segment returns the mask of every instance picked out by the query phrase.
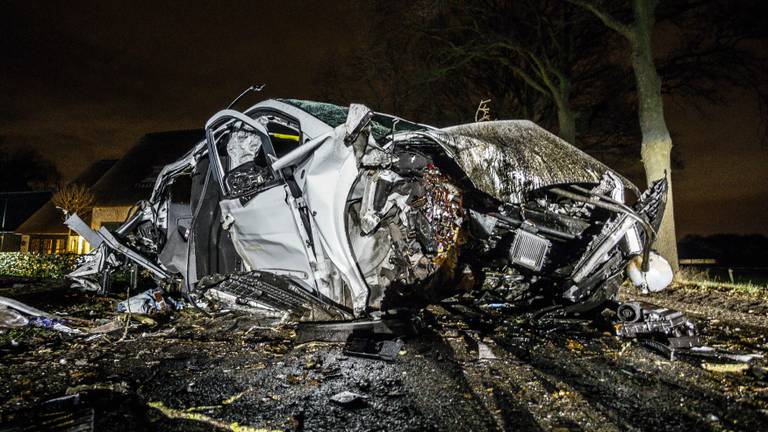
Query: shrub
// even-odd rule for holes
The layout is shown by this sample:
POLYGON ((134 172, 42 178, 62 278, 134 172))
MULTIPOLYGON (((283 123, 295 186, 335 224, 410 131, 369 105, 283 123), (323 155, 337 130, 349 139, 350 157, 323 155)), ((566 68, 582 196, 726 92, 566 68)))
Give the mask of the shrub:
POLYGON ((74 254, 45 254, 18 252, 2 252, 0 255, 0 276, 15 276, 28 277, 51 278, 60 278, 74 269, 77 259, 80 255, 74 254))

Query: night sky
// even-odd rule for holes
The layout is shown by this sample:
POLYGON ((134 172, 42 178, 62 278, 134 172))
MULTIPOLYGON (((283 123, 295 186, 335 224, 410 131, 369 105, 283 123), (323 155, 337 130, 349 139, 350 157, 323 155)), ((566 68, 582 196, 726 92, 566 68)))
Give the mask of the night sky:
MULTIPOLYGON (((331 61, 343 65, 349 54, 363 48, 363 37, 370 28, 364 11, 352 2, 139 2, 0 2, 0 134, 7 144, 33 147, 55 162, 64 177, 70 180, 97 159, 120 157, 145 132, 197 128, 247 86, 254 83, 267 83, 263 97, 288 97, 318 99, 323 94, 320 73, 331 61)), ((666 100, 667 121, 684 166, 674 178, 678 235, 724 233, 768 233, 768 147, 760 142, 757 103, 749 94, 735 92, 727 106, 704 106, 701 111, 688 107, 683 100, 666 100)), ((626 157, 639 161, 639 154, 629 153, 626 157)))

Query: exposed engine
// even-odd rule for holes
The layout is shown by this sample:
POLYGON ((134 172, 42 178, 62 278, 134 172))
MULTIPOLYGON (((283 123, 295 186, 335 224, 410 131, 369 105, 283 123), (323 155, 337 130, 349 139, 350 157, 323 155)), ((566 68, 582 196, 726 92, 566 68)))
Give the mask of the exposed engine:
POLYGON ((303 319, 340 319, 377 315, 393 309, 412 309, 458 294, 470 294, 481 304, 511 307, 556 307, 572 311, 588 311, 614 298, 625 274, 643 290, 660 290, 672 280, 667 263, 649 249, 665 205, 666 183, 659 180, 641 196, 632 184, 595 160, 533 124, 525 121, 488 122, 438 129, 373 112, 358 104, 347 108, 305 101, 265 101, 244 113, 224 109, 206 124, 207 139, 161 172, 151 196, 117 231, 94 231, 69 221, 96 249, 70 277, 85 289, 109 290, 111 272, 126 263, 134 269, 141 267, 165 290, 257 307, 272 313, 288 312, 303 319))

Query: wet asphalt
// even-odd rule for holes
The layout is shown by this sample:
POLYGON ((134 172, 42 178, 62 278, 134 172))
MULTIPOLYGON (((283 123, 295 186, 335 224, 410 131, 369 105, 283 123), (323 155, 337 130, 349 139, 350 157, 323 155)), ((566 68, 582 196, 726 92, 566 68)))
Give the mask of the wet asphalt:
MULTIPOLYGON (((531 327, 520 315, 484 314, 462 304, 433 305, 418 315, 418 334, 403 336, 404 345, 393 362, 345 354, 343 343, 313 342, 297 343, 295 326, 238 312, 211 319, 192 309, 143 323, 133 323, 122 341, 123 329, 89 340, 34 328, 6 330, 0 336, 0 430, 20 430, 52 407, 39 403, 69 394, 79 395, 76 406, 56 407, 61 412, 92 412, 96 431, 148 430, 192 431, 229 430, 541 430, 552 431, 589 430, 610 431, 637 430, 768 430, 768 377, 765 359, 757 359, 748 364, 683 356, 674 362, 634 340, 618 339, 608 328, 583 321, 545 327, 531 327), (333 396, 345 391, 355 393, 356 401, 336 403, 333 396)), ((688 311, 696 321, 706 344, 728 352, 759 353, 767 352, 768 304, 762 297, 682 287, 644 299, 688 311)), ((80 327, 110 322, 115 300, 68 291, 55 282, 24 282, 14 288, 10 282, 0 293, 47 310, 78 318, 80 327)))

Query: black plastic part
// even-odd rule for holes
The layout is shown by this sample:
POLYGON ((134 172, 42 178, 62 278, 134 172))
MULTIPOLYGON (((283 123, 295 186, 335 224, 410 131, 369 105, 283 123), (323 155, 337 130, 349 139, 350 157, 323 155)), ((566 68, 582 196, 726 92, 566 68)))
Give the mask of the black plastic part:
POLYGON ((390 194, 390 191, 393 183, 383 179, 379 179, 376 185, 376 189, 374 195, 373 209, 377 211, 381 210, 385 205, 390 194))

